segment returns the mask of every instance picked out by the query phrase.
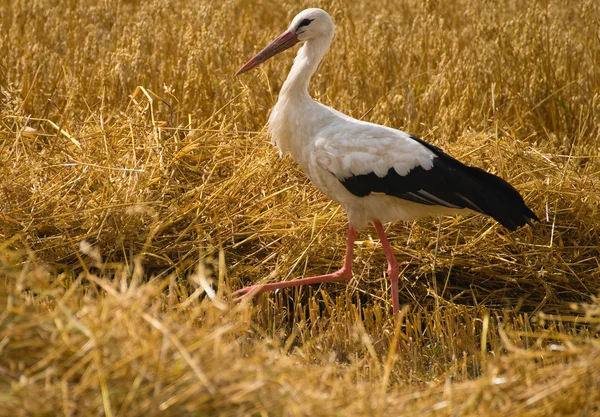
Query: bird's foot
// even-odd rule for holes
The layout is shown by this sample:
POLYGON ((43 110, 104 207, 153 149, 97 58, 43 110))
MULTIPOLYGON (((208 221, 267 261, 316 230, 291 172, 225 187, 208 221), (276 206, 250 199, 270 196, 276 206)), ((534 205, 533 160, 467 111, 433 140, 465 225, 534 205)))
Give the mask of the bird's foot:
POLYGON ((232 295, 237 297, 233 299, 234 302, 238 302, 245 298, 264 292, 299 286, 331 282, 346 281, 352 278, 352 271, 350 266, 344 266, 338 271, 328 274, 301 279, 276 283, 259 284, 243 288, 232 293, 232 295))
POLYGON ((246 287, 245 287, 236 291, 232 293, 232 296, 234 296, 233 302, 237 303, 242 301, 243 299, 248 298, 249 298, 262 292, 261 290, 263 286, 264 285, 254 285, 246 287))

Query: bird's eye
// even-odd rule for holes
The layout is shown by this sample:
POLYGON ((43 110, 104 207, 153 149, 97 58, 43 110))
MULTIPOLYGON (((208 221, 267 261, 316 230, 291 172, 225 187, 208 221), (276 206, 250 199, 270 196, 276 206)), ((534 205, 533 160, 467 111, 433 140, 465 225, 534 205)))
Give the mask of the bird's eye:
POLYGON ((301 21, 301 22, 298 26, 297 30, 304 26, 308 26, 314 19, 305 19, 301 21))

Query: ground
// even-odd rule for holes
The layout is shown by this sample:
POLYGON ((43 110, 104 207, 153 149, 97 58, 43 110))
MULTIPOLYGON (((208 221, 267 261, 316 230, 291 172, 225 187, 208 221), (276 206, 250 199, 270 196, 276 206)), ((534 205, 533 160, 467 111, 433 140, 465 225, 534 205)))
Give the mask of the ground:
POLYGON ((130 416, 143 415, 387 416, 392 415, 599 415, 600 347, 598 340, 600 274, 598 212, 600 201, 600 46, 597 2, 372 1, 279 4, 266 0, 212 2, 173 0, 86 1, 21 0, 0 4, 0 264, 0 415, 130 416), (511 233, 483 215, 435 218, 386 226, 401 269, 401 315, 392 317, 385 256, 373 228, 358 233, 353 281, 277 292, 234 306, 230 293, 252 283, 292 279, 336 270, 342 261, 347 224, 343 209, 316 191, 289 157, 280 158, 263 128, 293 58, 294 48, 240 78, 232 76, 239 67, 286 28, 291 18, 304 7, 322 7, 332 15, 337 31, 332 47, 311 83, 310 93, 321 102, 361 119, 399 128, 431 142, 462 161, 500 175, 516 187, 542 222, 511 233))

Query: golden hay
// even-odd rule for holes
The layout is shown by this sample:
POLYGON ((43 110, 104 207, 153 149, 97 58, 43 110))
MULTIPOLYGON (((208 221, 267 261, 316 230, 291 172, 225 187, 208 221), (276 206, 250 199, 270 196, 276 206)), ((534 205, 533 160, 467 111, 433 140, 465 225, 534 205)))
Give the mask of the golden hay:
POLYGON ((579 331, 553 318, 541 326, 511 314, 503 318, 504 326, 498 329, 485 309, 468 309, 457 305, 431 313, 403 311, 399 321, 377 329, 353 305, 334 306, 324 327, 316 317, 295 323, 289 336, 278 330, 271 336, 269 327, 256 321, 255 312, 242 305, 230 310, 220 294, 200 298, 207 278, 200 270, 192 279, 200 283, 193 294, 173 276, 153 279, 146 283, 143 270, 137 261, 133 269, 123 268, 107 278, 83 271, 65 291, 60 278, 52 283, 48 272, 31 262, 23 270, 5 274, 0 301, 9 308, 2 314, 1 404, 4 415, 273 415, 338 415, 395 414, 478 415, 491 412, 495 415, 548 415, 598 412, 600 401, 600 345, 590 329, 600 321, 597 311, 578 317, 579 331), (89 287, 94 284, 103 293, 99 298, 89 287), (480 333, 483 351, 476 351, 480 333))
POLYGON ((302 2, 291 9, 269 0, 214 2, 173 0, 134 1, 16 0, 0 5, 0 304, 0 411, 0 415, 369 415, 425 413, 440 415, 535 415, 599 413, 598 304, 591 296, 600 293, 600 233, 596 222, 600 200, 600 51, 597 2, 437 1, 302 2), (488 169, 513 183, 542 221, 536 228, 509 233, 484 216, 453 217, 390 225, 390 240, 401 263, 403 315, 397 322, 392 318, 384 256, 371 229, 358 234, 354 278, 350 283, 282 291, 230 309, 228 293, 254 281, 291 279, 332 270, 342 261, 346 222, 343 211, 314 189, 290 158, 279 159, 262 129, 294 54, 286 53, 240 80, 231 76, 244 61, 286 27, 290 17, 305 7, 323 7, 332 14, 338 31, 333 46, 311 84, 311 93, 320 101, 359 118, 401 128, 438 145, 465 162, 488 169))

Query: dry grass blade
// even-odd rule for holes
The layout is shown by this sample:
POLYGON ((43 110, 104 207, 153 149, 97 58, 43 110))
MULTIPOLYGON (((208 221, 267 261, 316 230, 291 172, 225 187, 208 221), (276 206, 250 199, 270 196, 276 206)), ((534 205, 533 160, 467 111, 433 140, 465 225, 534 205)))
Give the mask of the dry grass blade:
POLYGON ((597 39, 599 6, 595 1, 526 3, 513 1, 402 2, 365 0, 348 4, 326 0, 287 8, 268 0, 214 2, 173 0, 91 2, 35 0, 0 3, 0 183, 0 410, 7 415, 399 415, 515 415, 598 414, 600 358, 598 340, 600 277, 598 211, 600 204, 600 44, 597 39), (232 76, 243 62, 265 44, 304 6, 321 6, 331 13, 338 29, 334 43, 311 84, 311 94, 320 101, 362 119, 402 128, 440 146, 467 163, 487 169, 512 182, 543 221, 534 229, 508 233, 481 215, 391 225, 388 232, 402 267, 402 321, 391 317, 385 258, 372 229, 358 234, 354 280, 347 285, 333 284, 266 295, 247 305, 229 306, 227 296, 245 284, 326 273, 340 266, 346 224, 340 207, 317 192, 288 158, 278 158, 262 129, 292 59, 288 53, 241 80, 232 76))

